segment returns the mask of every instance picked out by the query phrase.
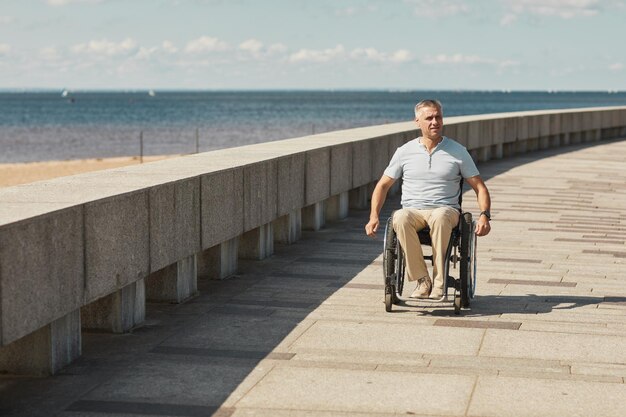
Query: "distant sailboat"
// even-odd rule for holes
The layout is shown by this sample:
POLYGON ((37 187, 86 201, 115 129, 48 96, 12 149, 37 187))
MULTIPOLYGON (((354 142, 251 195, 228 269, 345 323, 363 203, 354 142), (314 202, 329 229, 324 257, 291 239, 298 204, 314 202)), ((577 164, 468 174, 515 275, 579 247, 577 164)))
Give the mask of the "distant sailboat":
POLYGON ((68 90, 64 89, 61 94, 62 97, 67 97, 69 93, 68 90))
POLYGON ((153 97, 157 94, 153 91, 155 90, 149 90, 148 95, 152 97, 153 97))

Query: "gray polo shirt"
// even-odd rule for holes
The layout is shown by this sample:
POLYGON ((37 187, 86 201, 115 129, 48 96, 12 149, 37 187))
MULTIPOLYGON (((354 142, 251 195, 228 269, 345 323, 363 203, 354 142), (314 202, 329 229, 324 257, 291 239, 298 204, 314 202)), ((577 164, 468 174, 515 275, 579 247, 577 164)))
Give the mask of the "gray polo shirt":
POLYGON ((459 186, 461 177, 468 178, 479 175, 479 171, 465 147, 455 141, 444 136, 442 140, 430 154, 420 141, 421 137, 415 139, 398 148, 391 159, 389 166, 385 169, 384 174, 394 179, 403 178, 401 206, 422 209, 427 209, 445 206, 459 208, 458 200, 461 191, 459 186))

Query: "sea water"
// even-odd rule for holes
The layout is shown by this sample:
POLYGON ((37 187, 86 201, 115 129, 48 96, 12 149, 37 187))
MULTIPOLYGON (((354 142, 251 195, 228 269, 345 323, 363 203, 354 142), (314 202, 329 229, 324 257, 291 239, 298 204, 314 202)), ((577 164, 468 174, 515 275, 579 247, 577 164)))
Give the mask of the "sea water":
POLYGON ((412 120, 414 103, 427 98, 436 98, 444 104, 444 116, 466 115, 531 110, 626 105, 626 92, 544 92, 456 91, 173 91, 150 94, 146 91, 126 92, 56 92, 0 92, 0 162, 20 162, 137 155, 182 154, 295 137, 349 128, 412 120))

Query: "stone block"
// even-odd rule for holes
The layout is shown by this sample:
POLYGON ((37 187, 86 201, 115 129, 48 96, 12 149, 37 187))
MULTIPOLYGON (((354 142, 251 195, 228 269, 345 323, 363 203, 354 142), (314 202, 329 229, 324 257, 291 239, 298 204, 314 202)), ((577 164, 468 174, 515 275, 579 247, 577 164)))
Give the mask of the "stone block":
POLYGON ((592 130, 594 127, 593 117, 593 113, 590 111, 583 111, 585 112, 581 112, 581 124, 580 128, 583 132, 584 131, 592 130))
POLYGON ((305 190, 305 204, 309 205, 323 200, 329 197, 330 193, 330 148, 322 148, 306 152, 306 159, 305 190))
POLYGON ((145 320, 145 289, 144 280, 142 279, 124 287, 117 291, 82 307, 80 311, 82 328, 88 330, 104 331, 115 333, 123 333, 130 330, 145 320))
POLYGON ((272 221, 276 218, 278 197, 278 186, 277 182, 278 168, 278 164, 276 160, 261 162, 244 167, 244 232, 254 229, 272 221))
POLYGON ((238 168, 205 175, 201 177, 201 209, 202 249, 207 249, 242 234, 244 229, 243 212, 244 203, 243 168, 238 168))
POLYGON ((539 149, 548 149, 550 146, 550 137, 548 136, 541 136, 538 141, 539 143, 539 149))
POLYGON ((380 137, 369 141, 371 149, 371 153, 372 157, 371 161, 372 165, 371 166, 372 180, 378 180, 382 175, 385 169, 388 165, 390 160, 389 151, 389 141, 388 137, 380 137))
POLYGON ((549 114, 544 114, 546 115, 541 115, 537 116, 539 127, 539 129, 538 136, 543 137, 551 135, 551 119, 553 115, 549 114))
POLYGON ((505 119, 499 118, 493 120, 493 126, 492 139, 491 144, 493 145, 500 144, 504 143, 505 139, 505 119))
POLYGON ((278 185, 277 189, 278 195, 277 212, 277 216, 283 216, 295 210, 299 210, 305 205, 305 173, 306 155, 303 153, 299 153, 278 159, 278 185))
POLYGON ((480 123, 477 121, 468 122, 467 129, 467 144, 466 146, 468 150, 475 150, 481 147, 481 136, 480 123))
POLYGON ((494 143, 495 139, 494 137, 495 133, 495 120, 484 120, 478 121, 479 127, 479 144, 481 147, 488 146, 494 143))
POLYGON ((279 243, 288 244, 292 244, 301 238, 302 224, 301 210, 298 209, 273 221, 273 227, 274 241, 279 243))
POLYGON ((540 115, 527 116, 526 122, 528 125, 528 138, 531 139, 539 138, 540 134, 542 116, 540 115))
POLYGON ((194 254, 151 274, 145 279, 146 297, 148 301, 154 301, 176 303, 181 303, 190 298, 198 294, 197 283, 197 270, 196 255, 194 254))
POLYGON ((522 116, 517 118, 517 141, 524 141, 529 138, 529 120, 530 116, 522 116))
POLYGON ((348 144, 337 145, 332 147, 330 151, 330 194, 334 195, 342 192, 346 192, 352 188, 352 146, 349 142, 348 144))
POLYGON ((513 142, 517 140, 518 128, 517 124, 519 119, 514 117, 503 119, 504 131, 502 141, 503 139, 503 143, 509 143, 513 142))
POLYGON ((77 309, 68 314, 17 340, 6 346, 0 347, 0 373, 39 375, 50 375, 56 373, 81 355, 81 334, 80 311, 77 309))
POLYGON ((457 123, 456 126, 456 137, 452 138, 454 139, 461 144, 467 148, 469 145, 469 124, 468 122, 464 122, 462 123, 457 123))
POLYGON ((147 190, 139 192, 125 194, 86 204, 85 209, 86 283, 85 301, 89 302, 110 294, 148 275, 150 258, 149 254, 150 246, 149 219, 149 196, 147 190))
POLYGON ((550 133, 548 133, 552 136, 561 134, 561 123, 563 114, 561 113, 556 113, 554 114, 550 114, 549 117, 550 129, 550 133))
POLYGON ((150 264, 151 272, 157 271, 167 266, 196 253, 201 250, 200 233, 200 181, 197 177, 188 180, 165 184, 150 189, 150 264))
POLYGON ((325 223, 325 212, 324 208, 325 202, 320 202, 307 206, 302 209, 302 230, 311 230, 315 231, 319 230, 324 227, 325 223))
POLYGON ((5 345, 25 336, 79 308, 84 298, 84 276, 83 207, 78 206, 0 227, 0 293, 1 299, 0 326, 1 332, 0 345, 5 345))
POLYGON ((359 187, 367 184, 373 180, 371 169, 371 149, 369 145, 366 141, 352 142, 352 174, 353 188, 359 187))
POLYGON ((326 201, 325 208, 325 219, 328 221, 333 221, 346 218, 349 213, 349 194, 347 191, 342 193, 335 195, 331 197, 326 201))
POLYGON ((210 248, 197 255, 197 260, 198 276, 213 279, 224 279, 237 273, 238 263, 238 257, 239 237, 221 243, 210 248))
POLYGON ((457 134, 457 124, 445 124, 445 118, 444 121, 443 135, 449 138, 454 139, 456 140, 457 134))
POLYGON ((272 255, 274 251, 274 241, 272 223, 268 223, 244 233, 239 240, 239 259, 247 259, 262 260, 272 255))

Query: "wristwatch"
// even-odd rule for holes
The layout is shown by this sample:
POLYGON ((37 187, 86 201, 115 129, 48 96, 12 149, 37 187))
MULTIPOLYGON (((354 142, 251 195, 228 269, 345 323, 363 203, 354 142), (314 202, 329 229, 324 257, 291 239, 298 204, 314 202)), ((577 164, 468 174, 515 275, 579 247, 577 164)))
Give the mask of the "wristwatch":
POLYGON ((481 215, 485 215, 488 219, 489 220, 491 220, 491 215, 489 210, 485 210, 487 211, 483 211, 479 214, 481 215))

